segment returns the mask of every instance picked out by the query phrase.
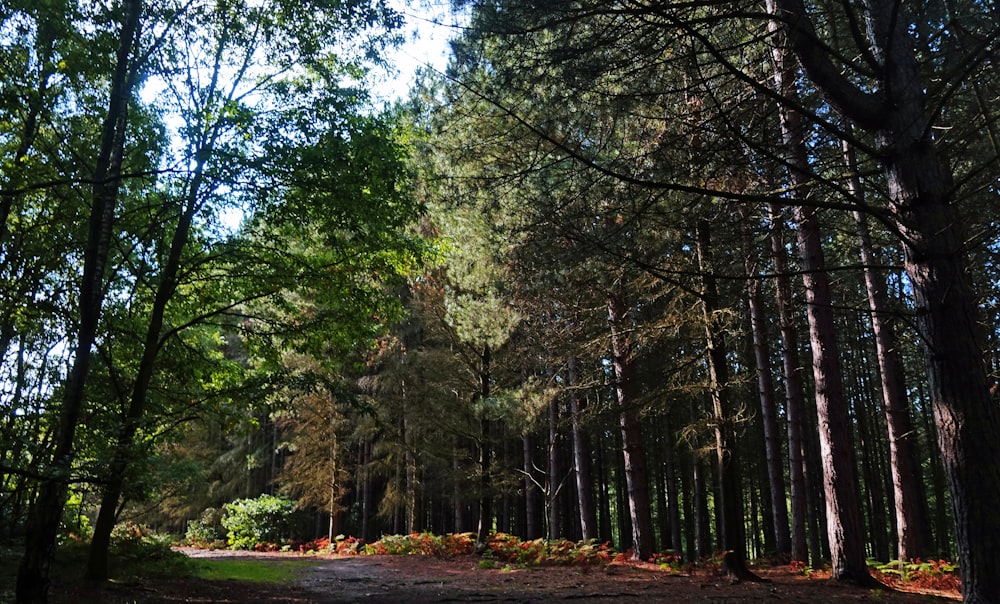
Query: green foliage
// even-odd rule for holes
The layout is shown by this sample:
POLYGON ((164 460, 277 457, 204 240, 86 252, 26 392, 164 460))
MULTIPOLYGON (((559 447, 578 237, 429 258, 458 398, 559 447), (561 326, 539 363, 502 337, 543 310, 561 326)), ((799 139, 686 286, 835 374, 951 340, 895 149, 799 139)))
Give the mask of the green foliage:
POLYGON ((487 547, 498 560, 529 566, 548 565, 577 565, 608 564, 612 559, 614 552, 607 543, 600 544, 593 540, 576 542, 564 539, 549 540, 539 539, 524 541, 515 536, 502 533, 497 533, 490 537, 487 547))
POLYGON ((657 565, 662 570, 666 570, 670 572, 675 572, 680 571, 683 566, 682 556, 676 552, 670 551, 664 552, 654 553, 650 560, 650 562, 657 565))
MULTIPOLYGON (((497 533, 491 536, 478 564, 479 568, 487 569, 496 568, 499 562, 529 566, 552 565, 577 565, 606 564, 611 562, 614 552, 607 543, 600 544, 592 540, 588 541, 574 542, 565 539, 557 540, 540 539, 525 541, 516 536, 503 533, 497 533)), ((446 556, 467 555, 475 552, 475 533, 461 533, 438 535, 424 532, 405 535, 389 535, 365 547, 364 555, 423 555, 446 556)))
POLYGON ((257 548, 265 544, 272 544, 281 542, 290 538, 293 527, 295 504, 293 500, 283 497, 264 494, 254 499, 241 499, 225 504, 221 525, 226 528, 229 546, 234 549, 250 549, 257 548))
POLYGON ((172 537, 154 532, 145 526, 132 523, 124 523, 116 526, 111 535, 111 560, 114 577, 135 577, 166 576, 189 573, 190 568, 190 558, 171 549, 173 541, 172 537))
POLYGON ((868 560, 868 566, 879 580, 892 587, 904 584, 917 587, 947 591, 960 591, 961 583, 958 566, 954 563, 943 560, 923 560, 919 558, 906 562, 899 560, 894 560, 884 563, 874 560, 868 560))
POLYGON ((187 527, 185 539, 189 544, 196 546, 207 546, 226 539, 226 535, 222 524, 223 512, 216 508, 207 508, 201 514, 198 519, 189 521, 187 527))
POLYGON ((377 542, 366 547, 364 552, 368 555, 430 555, 441 556, 470 554, 475 548, 475 536, 471 533, 460 533, 441 535, 426 533, 413 533, 406 535, 393 535, 385 536, 377 542))
POLYGON ((80 539, 85 540, 91 536, 93 529, 90 522, 89 517, 84 514, 84 503, 82 494, 76 492, 72 492, 63 509, 63 517, 61 527, 65 537, 75 540, 80 539))

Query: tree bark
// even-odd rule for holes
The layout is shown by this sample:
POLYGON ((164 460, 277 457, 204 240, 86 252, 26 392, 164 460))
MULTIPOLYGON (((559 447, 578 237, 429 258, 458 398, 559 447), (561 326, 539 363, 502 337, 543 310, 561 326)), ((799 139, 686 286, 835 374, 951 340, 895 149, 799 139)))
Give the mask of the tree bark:
MULTIPOLYGON (((855 440, 858 444, 859 465, 864 484, 863 498, 866 503, 868 527, 866 533, 872 558, 882 561, 889 561, 888 519, 885 487, 882 474, 879 469, 878 454, 883 442, 878 436, 870 409, 870 396, 862 389, 862 393, 854 398, 853 403, 855 426, 855 440)), ((859 389, 865 388, 866 379, 860 373, 864 371, 863 359, 857 365, 851 368, 855 373, 859 389)))
MULTIPOLYGON (((398 455, 394 465, 393 488, 396 494, 404 492, 404 475, 405 463, 398 455)), ((405 525, 404 507, 396 502, 393 506, 392 529, 394 534, 400 534, 403 532, 405 525)), ((404 431, 401 425, 399 429, 402 434, 404 431)))
POLYGON ((609 542, 613 541, 613 536, 611 512, 610 482, 611 468, 608 462, 606 453, 608 449, 605 447, 597 447, 597 465, 599 481, 598 498, 598 526, 599 540, 603 542, 609 542))
POLYGON ((843 379, 828 279, 823 270, 824 263, 815 216, 808 208, 798 208, 795 213, 798 224, 797 233, 802 260, 810 329, 810 346, 813 358, 814 381, 824 479, 824 499, 826 503, 827 527, 832 559, 832 578, 868 585, 874 582, 868 571, 864 546, 864 535, 856 486, 856 466, 846 399, 843 390, 843 379))
POLYGON ((634 361, 630 343, 627 336, 627 308, 623 295, 618 291, 608 297, 608 314, 611 331, 612 362, 615 372, 625 475, 627 486, 629 514, 632 531, 632 558, 636 560, 649 560, 653 553, 653 532, 647 470, 641 426, 634 389, 634 361))
POLYGON ((746 292, 750 317, 752 340, 757 380, 757 388, 764 434, 767 473, 770 486, 770 504, 772 512, 776 553, 790 556, 792 551, 789 529, 788 509, 786 502, 780 431, 778 427, 773 382, 770 364, 771 357, 759 280, 752 277, 756 272, 756 253, 749 222, 749 208, 743 205, 740 210, 743 227, 743 242, 745 265, 749 278, 746 285, 746 292))
POLYGON ((586 432, 582 418, 584 404, 577 389, 579 380, 576 357, 569 359, 568 368, 569 385, 571 389, 569 401, 571 418, 573 455, 577 498, 580 521, 581 539, 587 541, 598 538, 597 524, 592 483, 592 473, 590 451, 586 432))
POLYGON ((463 495, 463 486, 458 477, 463 474, 462 461, 465 456, 459 444, 458 437, 454 437, 453 441, 452 456, 452 466, 454 483, 452 497, 452 509, 454 532, 464 532, 467 530, 465 520, 465 501, 463 495))
POLYGON ((706 469, 706 463, 702 454, 696 451, 692 461, 692 485, 694 492, 693 497, 696 549, 698 559, 710 556, 715 552, 712 546, 712 524, 709 512, 708 497, 708 491, 711 478, 706 469))
POLYGON ((609 488, 613 484, 613 500, 609 498, 609 503, 613 502, 614 510, 614 522, 618 538, 616 542, 619 550, 626 552, 633 548, 633 538, 628 495, 628 489, 624 457, 621 453, 623 447, 621 430, 618 430, 615 435, 614 473, 612 477, 613 482, 609 482, 609 488))
MULTIPOLYGON (((497 531, 513 534, 517 534, 517 516, 514 493, 509 489, 504 489, 500 499, 500 504, 497 516, 497 531)), ((502 440, 502 466, 505 473, 512 472, 515 467, 514 457, 515 440, 510 437, 510 432, 505 428, 502 440)))
MULTIPOLYGON (((856 473, 847 404, 844 394, 840 355, 832 309, 832 299, 822 251, 819 227, 814 208, 801 205, 794 208, 797 239, 803 271, 803 283, 805 287, 816 400, 824 475, 824 491, 827 513, 827 526, 832 558, 832 578, 866 585, 877 584, 867 569, 860 509, 856 488, 856 473)), ((810 169, 804 129, 799 115, 786 104, 779 104, 779 119, 793 200, 806 200, 810 192, 810 169)), ((773 36, 771 49, 774 90, 793 105, 798 98, 791 52, 776 18, 768 23, 773 36)), ((776 0, 767 0, 768 13, 777 14, 776 0)))
POLYGON ((532 436, 525 435, 523 439, 523 461, 526 526, 525 538, 534 539, 541 536, 537 501, 538 497, 538 488, 532 477, 534 470, 534 454, 535 448, 532 436))
MULTIPOLYGON (((873 247, 866 214, 856 210, 854 217, 857 226, 872 328, 875 340, 888 438, 897 534, 897 557, 901 560, 912 560, 924 555, 927 541, 926 507, 922 492, 923 479, 917 456, 916 432, 913 425, 906 390, 903 366, 894 327, 894 315, 889 311, 884 280, 880 279, 873 268, 881 263, 873 247)), ((845 159, 850 175, 849 188, 857 200, 863 201, 863 191, 852 149, 846 140, 843 144, 845 159)))
POLYGON ((563 484, 562 478, 563 474, 560 461, 560 454, 561 440, 559 430, 559 417, 558 396, 549 403, 548 414, 548 434, 549 438, 548 455, 548 491, 546 495, 546 505, 548 513, 548 529, 547 534, 549 539, 554 540, 560 538, 561 520, 561 510, 559 504, 560 495, 563 484))
POLYGON ((807 496, 803 450, 805 434, 805 406, 798 338, 791 309, 792 297, 785 248, 780 227, 780 215, 775 207, 771 206, 769 212, 772 257, 776 276, 775 294, 782 351, 788 450, 791 538, 791 559, 804 562, 808 559, 806 523, 807 496))
POLYGON ((369 438, 365 438, 361 443, 362 457, 361 471, 362 471, 362 489, 361 497, 362 501, 361 528, 361 532, 360 536, 363 542, 367 543, 372 539, 373 531, 371 526, 373 517, 374 489, 372 473, 371 467, 373 443, 369 438))
MULTIPOLYGON (((491 474, 492 444, 492 423, 489 419, 484 417, 480 421, 481 430, 479 448, 479 487, 477 541, 477 551, 485 551, 489 536, 492 530, 493 515, 492 504, 491 474)), ((480 389, 478 396, 484 400, 490 397, 492 379, 491 370, 491 350, 489 344, 484 344, 481 352, 480 361, 479 385, 480 389)))
MULTIPOLYGON (((930 447, 931 490, 934 502, 933 517, 934 552, 941 559, 952 559, 952 552, 950 548, 952 534, 950 529, 955 526, 948 512, 952 507, 942 460, 938 447, 930 447)), ((936 427, 934 423, 933 412, 928 404, 923 404, 921 408, 921 414, 920 418, 924 429, 930 438, 936 438, 936 427)), ((921 400, 927 400, 926 391, 921 387, 918 395, 921 400)))
POLYGON ((681 512, 679 504, 678 489, 677 453, 673 431, 668 412, 663 414, 664 452, 664 478, 670 527, 670 547, 675 553, 680 554, 684 551, 684 545, 682 541, 682 531, 681 512))
POLYGON ((907 272, 913 285, 918 324, 925 350, 933 409, 940 450, 952 497, 964 596, 967 603, 1000 601, 1000 559, 988 544, 1000 542, 1000 513, 994 503, 1000 500, 1000 420, 990 396, 987 376, 981 353, 977 311, 961 255, 961 239, 955 231, 956 218, 944 202, 933 200, 919 200, 907 211, 918 225, 907 233, 914 245, 906 245, 907 272))
POLYGON ((404 446, 406 520, 408 533, 422 532, 423 528, 423 516, 422 512, 418 462, 416 458, 416 451, 415 436, 409 420, 404 414, 403 426, 404 430, 403 440, 404 446))

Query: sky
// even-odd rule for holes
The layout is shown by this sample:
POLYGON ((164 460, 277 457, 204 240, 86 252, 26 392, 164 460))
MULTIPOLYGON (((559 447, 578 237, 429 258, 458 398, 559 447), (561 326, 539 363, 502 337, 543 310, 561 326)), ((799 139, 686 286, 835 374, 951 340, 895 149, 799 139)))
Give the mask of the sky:
POLYGON ((456 18, 451 13, 450 0, 419 0, 407 2, 406 0, 390 0, 390 6, 404 15, 405 21, 404 29, 405 44, 389 53, 388 60, 398 72, 385 77, 374 88, 375 93, 391 102, 406 97, 414 81, 416 72, 421 66, 429 66, 439 71, 444 71, 448 58, 448 40, 456 31, 454 25, 456 18))

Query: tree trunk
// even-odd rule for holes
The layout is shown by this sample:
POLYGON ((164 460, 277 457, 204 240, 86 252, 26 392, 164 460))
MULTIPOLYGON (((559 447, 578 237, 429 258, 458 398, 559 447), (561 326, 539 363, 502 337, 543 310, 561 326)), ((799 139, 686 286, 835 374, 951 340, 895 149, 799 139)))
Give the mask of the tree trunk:
POLYGON ((369 438, 365 438, 362 442, 361 446, 362 452, 362 497, 361 532, 360 536, 363 542, 368 543, 372 538, 373 533, 371 525, 373 514, 373 481, 371 468, 373 443, 369 438))
MULTIPOLYGON (((693 493, 690 498, 693 508, 691 512, 695 555, 694 559, 705 557, 712 554, 712 537, 708 506, 706 472, 701 452, 702 444, 697 441, 693 441, 691 447, 690 489, 685 488, 686 492, 693 493)), ((695 404, 693 400, 690 407, 691 423, 697 421, 698 415, 695 411, 695 404)))
MULTIPOLYGON (((500 507, 498 511, 498 517, 497 521, 498 531, 513 534, 517 534, 516 523, 517 514, 514 502, 515 498, 513 492, 509 489, 505 488, 501 496, 500 507)), ((515 457, 514 452, 515 442, 510 436, 508 430, 504 430, 504 435, 502 441, 502 448, 503 454, 502 459, 503 473, 513 473, 515 467, 514 463, 515 457)))
POLYGON ((775 292, 782 351, 788 450, 791 544, 791 559, 804 562, 808 559, 806 522, 807 496, 803 451, 805 434, 805 411, 804 390, 797 332, 791 308, 792 298, 785 248, 780 228, 781 218, 775 207, 770 206, 769 216, 773 263, 776 276, 776 288, 775 292))
POLYGON ((423 516, 421 506, 421 499, 418 462, 416 456, 415 436, 407 418, 404 416, 404 453, 405 475, 406 510, 407 533, 419 532, 423 531, 423 516))
POLYGON ((594 504, 590 450, 586 432, 581 416, 584 408, 584 404, 576 388, 579 381, 577 370, 577 362, 575 358, 570 358, 568 367, 569 383, 571 389, 569 398, 572 433, 572 440, 577 499, 580 521, 581 539, 587 541, 598 538, 597 522, 594 504))
MULTIPOLYGON (((897 557, 901 560, 912 560, 924 555, 927 541, 926 508, 924 499, 922 474, 917 456, 916 432, 912 422, 906 390, 902 359, 899 351, 894 325, 894 315, 889 311, 884 280, 879 278, 874 267, 881 263, 874 250, 867 222, 867 214, 855 211, 854 216, 857 226, 872 329, 874 333, 888 437, 897 533, 897 557)), ((863 193, 852 148, 845 140, 843 146, 846 163, 851 176, 849 187, 856 199, 863 200, 863 193)))
POLYGON ((827 527, 832 559, 832 578, 868 585, 874 581, 868 572, 864 547, 864 535, 856 486, 856 466, 847 406, 843 390, 843 381, 828 279, 823 270, 824 263, 820 243, 818 226, 813 212, 806 208, 797 208, 796 214, 800 252, 802 256, 810 330, 810 346, 813 357, 814 380, 824 480, 824 498, 826 503, 827 527))
POLYGON ((781 555, 790 555, 792 550, 782 462, 781 434, 778 427, 770 360, 771 356, 759 280, 752 277, 757 273, 756 246, 753 241, 750 225, 750 209, 743 205, 740 210, 743 227, 743 245, 746 270, 751 277, 746 283, 746 292, 750 317, 752 340, 757 380, 757 389, 760 405, 765 447, 767 475, 770 487, 770 503, 773 519, 774 535, 776 552, 781 555))
MULTIPOLYGON (((921 194, 906 211, 906 221, 918 225, 907 233, 911 245, 906 246, 906 266, 914 292, 917 320, 925 349, 932 403, 940 450, 952 497, 965 602, 996 602, 1000 589, 1000 560, 990 544, 1000 543, 1000 513, 995 502, 1000 501, 1000 422, 997 408, 990 398, 987 376, 981 353, 976 308, 961 256, 962 239, 955 232, 956 216, 941 200, 921 194)), ((902 169, 912 177, 919 168, 914 165, 902 169)))
MULTIPOLYGON (((931 491, 934 503, 933 516, 934 551, 939 559, 947 560, 953 558, 950 546, 952 540, 949 528, 955 526, 948 512, 953 508, 951 501, 940 453, 937 447, 930 447, 931 491)), ((933 413, 928 404, 921 404, 922 409, 921 420, 929 439, 936 438, 936 428, 934 424, 933 413)), ((928 399, 922 386, 918 396, 923 402, 928 399)))
MULTIPOLYGON (((873 419, 869 411, 865 395, 861 394, 855 398, 853 406, 859 455, 859 464, 864 482, 864 498, 866 502, 868 526, 867 533, 871 554, 874 559, 885 562, 889 560, 888 524, 887 511, 888 506, 885 497, 885 491, 877 458, 878 449, 882 446, 882 440, 876 437, 876 430, 872 425, 873 419)), ((863 381, 859 376, 859 386, 863 386, 863 381)))
MULTIPOLYGON (((652 473, 651 479, 654 481, 655 499, 656 536, 655 543, 655 551, 664 551, 669 549, 670 535, 670 522, 668 512, 668 506, 666 496, 665 473, 664 474, 662 459, 657 459, 656 468, 652 473)), ((662 447, 657 453, 662 453, 662 447)))
POLYGON ((647 470, 641 426, 634 389, 634 360, 632 356, 631 344, 625 334, 627 330, 627 308, 623 296, 617 292, 610 295, 608 301, 608 312, 611 334, 613 365, 615 373, 622 441, 622 450, 627 487, 629 514, 632 530, 633 560, 647 560, 653 555, 653 533, 647 470))
POLYGON ((526 435, 523 439, 523 456, 524 488, 526 523, 526 531, 524 535, 526 539, 534 539, 541 536, 537 501, 538 497, 538 488, 532 477, 534 470, 534 452, 535 448, 532 436, 526 435))
POLYGON ((696 455, 693 460, 692 471, 692 485, 694 489, 693 502, 694 506, 696 551, 699 558, 707 557, 713 554, 711 520, 709 512, 707 495, 709 478, 706 476, 705 463, 700 455, 696 455))
POLYGON ((827 522, 827 517, 824 494, 822 462, 820 458, 820 446, 816 416, 807 409, 806 424, 804 428, 805 437, 802 443, 803 448, 801 453, 805 466, 805 479, 807 514, 809 530, 809 543, 810 559, 813 565, 824 564, 830 557, 829 537, 826 530, 827 522))
POLYGON ((728 353, 723 336, 723 326, 719 322, 719 298, 713 264, 710 258, 712 247, 711 233, 708 221, 700 221, 697 228, 697 249, 698 261, 703 283, 702 303, 705 331, 709 381, 711 391, 712 411, 715 427, 717 464, 721 505, 716 504, 716 513, 721 515, 721 546, 727 553, 724 562, 731 581, 761 580, 746 567, 746 540, 740 458, 736 446, 736 439, 730 394, 728 353))
MULTIPOLYGON (((492 507, 491 470, 492 446, 492 423, 487 417, 480 419, 481 429, 479 448, 479 494, 477 540, 477 551, 485 551, 489 536, 492 530, 493 512, 492 507)), ((485 401, 491 395, 491 347, 487 344, 483 346, 480 361, 481 361, 479 377, 480 381, 480 391, 477 395, 485 401)))
POLYGON ((548 529, 547 534, 549 539, 554 540, 560 537, 561 519, 559 499, 563 484, 562 479, 563 474, 560 461, 560 451, 559 416, 558 397, 554 397, 548 407, 548 434, 549 438, 548 457, 548 491, 546 495, 546 503, 548 514, 548 529))
POLYGON ((623 457, 620 453, 623 447, 621 429, 615 433, 615 470, 613 476, 613 487, 614 525, 617 531, 617 549, 627 553, 633 546, 632 526, 630 516, 625 464, 623 457))
POLYGON ((696 509, 694 500, 696 492, 693 482, 694 478, 694 456, 693 451, 686 449, 683 454, 678 454, 681 491, 686 494, 683 499, 684 541, 684 557, 687 562, 693 562, 699 559, 698 543, 696 539, 697 528, 696 521, 696 509))
POLYGON ((663 416, 664 451, 664 475, 670 530, 670 547, 676 554, 680 554, 684 551, 682 539, 682 532, 681 513, 679 504, 678 489, 677 453, 672 428, 669 417, 669 412, 665 412, 663 416))
POLYGON ((611 499, 610 494, 611 468, 607 461, 607 447, 597 447, 597 464, 599 480, 598 503, 598 526, 599 540, 603 542, 610 542, 614 541, 613 536, 611 512, 611 499))
POLYGON ((463 484, 458 477, 463 475, 462 461, 463 457, 459 442, 458 437, 454 437, 453 441, 452 456, 452 466, 454 483, 452 497, 452 509, 454 532, 466 532, 465 517, 465 501, 463 495, 463 484))
MULTIPOLYGON (((397 495, 403 492, 404 486, 405 465, 403 460, 398 455, 395 462, 393 482, 393 489, 397 495)), ((405 522, 404 507, 397 502, 393 505, 392 528, 393 534, 402 534, 405 527, 405 522)), ((399 430, 403 432, 402 425, 399 430)))
POLYGON ((141 0, 129 0, 125 6, 107 112, 103 123, 99 153, 95 163, 90 214, 79 297, 80 315, 72 366, 64 389, 58 422, 55 430, 52 463, 46 478, 42 480, 37 497, 29 512, 26 528, 25 552, 19 567, 15 600, 21 604, 46 602, 49 588, 49 572, 73 463, 75 433, 84 405, 85 385, 89 374, 91 351, 95 341, 102 310, 105 266, 112 237, 112 226, 119 187, 129 103, 134 82, 130 64, 142 9, 141 0))
MULTIPOLYGON (((813 362, 814 382, 824 474, 824 490, 827 512, 827 526, 832 558, 832 578, 867 585, 876 584, 867 569, 860 509, 856 488, 854 455, 846 400, 844 396, 840 355, 832 309, 832 299, 821 246, 819 227, 814 208, 800 205, 794 211, 797 228, 797 240, 802 264, 813 362)), ((779 118, 793 199, 807 200, 811 188, 808 152, 805 142, 805 132, 799 114, 784 104, 779 104, 779 118)), ((792 56, 777 20, 771 20, 768 27, 773 35, 772 55, 774 88, 781 97, 793 104, 798 98, 792 56)), ((776 0, 767 0, 768 12, 777 14, 776 0)))

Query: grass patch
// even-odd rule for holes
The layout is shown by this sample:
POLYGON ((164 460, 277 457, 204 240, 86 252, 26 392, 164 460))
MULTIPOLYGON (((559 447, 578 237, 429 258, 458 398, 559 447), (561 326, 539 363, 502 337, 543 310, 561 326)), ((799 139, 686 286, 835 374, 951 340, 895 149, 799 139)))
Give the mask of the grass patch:
POLYGON ((214 560, 202 559, 190 569, 191 575, 199 579, 214 580, 227 580, 248 581, 264 583, 281 583, 291 581, 297 577, 306 561, 248 560, 214 560))

